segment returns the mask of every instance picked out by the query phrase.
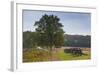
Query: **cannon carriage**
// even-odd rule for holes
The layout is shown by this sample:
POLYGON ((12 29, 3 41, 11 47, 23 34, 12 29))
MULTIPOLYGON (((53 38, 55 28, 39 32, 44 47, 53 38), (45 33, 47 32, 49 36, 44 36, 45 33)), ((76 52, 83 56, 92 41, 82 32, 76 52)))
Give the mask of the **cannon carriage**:
POLYGON ((80 48, 74 47, 76 48, 72 47, 74 48, 68 48, 64 49, 65 54, 66 53, 70 53, 75 56, 79 56, 83 55, 82 49, 80 48))

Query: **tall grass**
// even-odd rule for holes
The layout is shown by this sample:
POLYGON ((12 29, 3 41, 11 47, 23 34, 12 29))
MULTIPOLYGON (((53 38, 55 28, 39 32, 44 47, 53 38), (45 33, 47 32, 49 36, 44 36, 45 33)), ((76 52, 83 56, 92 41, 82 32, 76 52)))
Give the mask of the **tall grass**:
POLYGON ((28 49, 24 51, 23 52, 23 62, 37 62, 50 61, 56 61, 69 60, 83 60, 90 59, 91 58, 91 54, 90 51, 83 51, 84 55, 80 56, 73 56, 73 55, 69 53, 65 53, 64 50, 60 50, 56 52, 52 52, 52 58, 51 55, 50 51, 41 49, 28 49))

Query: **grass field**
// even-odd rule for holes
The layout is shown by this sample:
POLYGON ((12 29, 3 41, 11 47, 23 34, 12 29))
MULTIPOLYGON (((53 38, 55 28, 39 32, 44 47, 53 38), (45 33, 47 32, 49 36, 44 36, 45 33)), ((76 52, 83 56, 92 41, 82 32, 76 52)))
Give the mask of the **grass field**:
POLYGON ((64 51, 61 51, 57 53, 57 55, 59 58, 59 60, 81 60, 90 59, 90 52, 88 51, 84 53, 87 55, 77 56, 73 56, 72 54, 68 53, 64 53, 64 51))
POLYGON ((37 62, 50 61, 60 61, 67 60, 65 61, 70 60, 84 60, 92 58, 91 57, 91 55, 90 50, 83 50, 84 55, 80 56, 75 56, 70 53, 65 53, 63 49, 56 51, 50 52, 46 50, 40 49, 28 49, 24 51, 23 52, 23 62, 37 62))

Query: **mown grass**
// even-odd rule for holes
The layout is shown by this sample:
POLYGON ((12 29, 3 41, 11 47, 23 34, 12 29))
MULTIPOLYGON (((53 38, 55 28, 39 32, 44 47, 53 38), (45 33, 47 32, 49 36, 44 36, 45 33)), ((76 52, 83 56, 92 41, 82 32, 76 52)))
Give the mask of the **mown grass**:
POLYGON ((81 60, 90 59, 90 51, 85 52, 82 56, 75 56, 69 53, 64 53, 63 49, 61 52, 60 50, 57 54, 57 55, 60 61, 61 60, 81 60))
POLYGON ((52 52, 52 56, 50 52, 46 50, 36 49, 31 49, 29 50, 23 51, 23 62, 37 62, 50 61, 56 61, 69 60, 84 60, 92 58, 91 57, 90 51, 83 51, 84 54, 81 56, 75 56, 69 53, 66 53, 62 50, 60 50, 56 52, 52 52))

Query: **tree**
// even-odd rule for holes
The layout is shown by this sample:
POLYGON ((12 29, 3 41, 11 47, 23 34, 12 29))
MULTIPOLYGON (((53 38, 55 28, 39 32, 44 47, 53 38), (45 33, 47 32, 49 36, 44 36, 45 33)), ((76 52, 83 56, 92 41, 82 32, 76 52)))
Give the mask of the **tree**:
POLYGON ((40 19, 40 20, 35 22, 34 26, 37 26, 36 31, 38 34, 38 45, 42 47, 46 47, 52 51, 53 47, 59 47, 57 46, 61 47, 63 45, 64 41, 64 32, 62 28, 63 26, 59 21, 61 20, 56 16, 52 15, 48 15, 47 14, 43 15, 40 19))
POLYGON ((36 36, 37 38, 37 33, 36 32, 26 31, 24 32, 23 33, 23 48, 33 48, 37 45, 37 41, 36 43, 37 39, 36 36))

